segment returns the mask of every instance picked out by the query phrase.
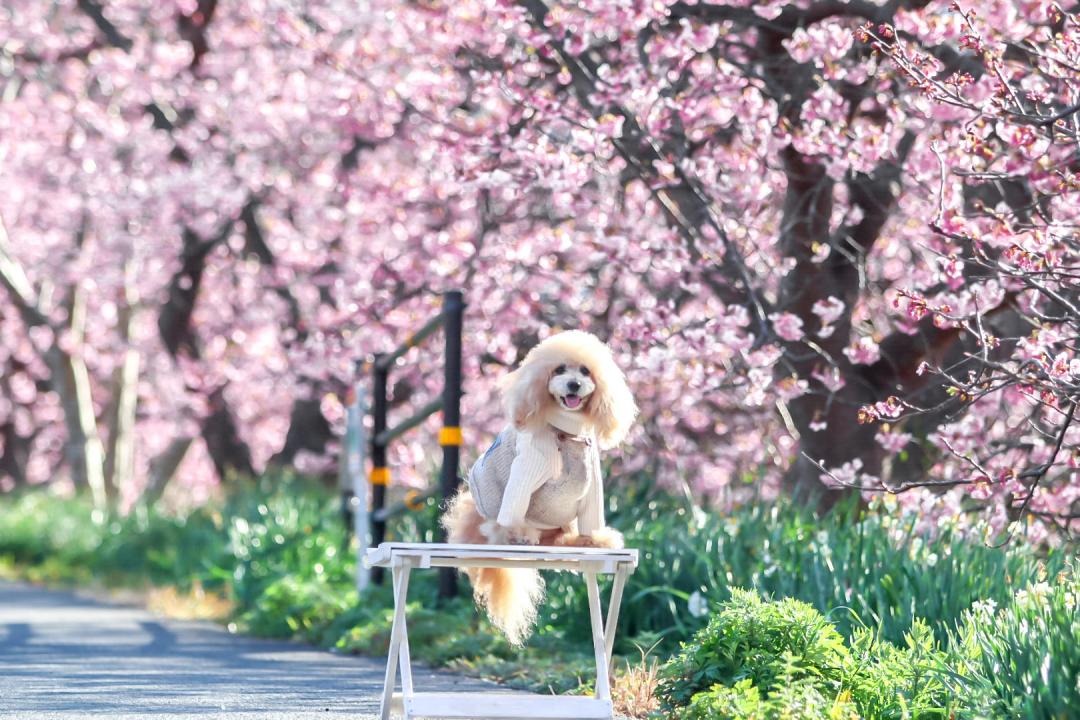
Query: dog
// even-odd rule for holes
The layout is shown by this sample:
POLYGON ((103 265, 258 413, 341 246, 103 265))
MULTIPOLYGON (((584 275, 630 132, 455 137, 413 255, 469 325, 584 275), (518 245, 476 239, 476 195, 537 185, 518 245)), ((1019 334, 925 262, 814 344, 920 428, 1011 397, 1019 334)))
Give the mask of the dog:
MULTIPOLYGON (((555 334, 531 349, 519 367, 499 381, 509 422, 470 470, 467 485, 452 499, 441 520, 450 542, 473 544, 535 544, 620 548, 623 543, 621 534, 605 525, 600 452, 621 445, 638 414, 635 401, 609 348, 593 334, 574 330, 555 334)), ((543 593, 543 582, 536 570, 516 568, 471 568, 466 570, 477 602, 512 645, 521 645, 530 634, 543 593)))

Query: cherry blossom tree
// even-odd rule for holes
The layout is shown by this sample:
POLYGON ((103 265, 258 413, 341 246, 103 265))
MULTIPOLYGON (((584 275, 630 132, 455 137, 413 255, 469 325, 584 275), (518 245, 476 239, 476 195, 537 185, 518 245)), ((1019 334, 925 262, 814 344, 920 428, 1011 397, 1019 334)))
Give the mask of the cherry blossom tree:
POLYGON ((897 72, 937 109, 955 117, 957 135, 931 146, 940 166, 935 196, 926 209, 933 235, 924 247, 936 259, 943 276, 935 286, 899 290, 895 301, 913 319, 929 318, 940 332, 954 334, 966 348, 964 355, 928 360, 916 370, 937 380, 935 395, 915 399, 892 397, 861 410, 861 421, 884 423, 886 434, 903 438, 907 433, 888 433, 889 424, 920 426, 928 418, 945 417, 929 440, 948 458, 925 483, 936 486, 969 485, 972 499, 996 499, 1007 517, 1015 518, 1028 511, 1066 527, 1078 517, 1076 474, 1080 465, 1075 418, 1080 376, 1076 340, 1080 335, 1080 306, 1077 302, 1079 245, 1077 233, 1080 145, 1076 116, 1080 111, 1080 36, 1077 17, 1054 4, 1045 8, 1047 24, 1015 39, 996 37, 976 11, 953 4, 961 32, 959 45, 978 53, 980 82, 970 71, 943 75, 939 63, 890 27, 863 28, 862 38, 891 60, 897 72))
MULTIPOLYGON (((479 446, 500 421, 492 380, 552 328, 585 327, 615 346, 645 410, 639 432, 616 466, 723 504, 782 489, 829 503, 848 486, 891 491, 949 514, 989 504, 999 525, 1026 511, 1067 523, 1076 513, 1075 243, 1076 9, 1046 2, 833 1, 765 2, 337 1, 262 0, 239 7, 197 0, 148 8, 130 0, 33 3, 22 0, 0 10, 12 32, 0 51, 2 174, 12 192, 0 198, 1 295, 0 472, 17 482, 41 482, 63 465, 76 484, 155 497, 174 474, 187 493, 205 493, 210 478, 258 472, 271 463, 318 471, 333 455, 343 389, 354 379, 355 361, 393 346, 437 309, 440 290, 466 290, 466 440, 479 446)), ((395 406, 425 402, 437 389, 436 356, 416 350, 395 376, 395 406)), ((406 482, 421 482, 434 444, 425 437, 394 448, 406 482)))
MULTIPOLYGON (((1002 291, 1003 278, 963 277, 963 254, 942 251, 936 217, 940 204, 942 163, 954 182, 978 194, 965 168, 964 118, 887 61, 866 27, 918 48, 923 70, 940 83, 969 76, 973 93, 997 92, 1002 73, 989 71, 963 10, 943 3, 662 4, 653 6, 524 2, 488 6, 486 14, 464 13, 481 27, 507 29, 466 47, 473 94, 486 83, 511 107, 503 144, 484 139, 477 163, 530 220, 543 208, 540 225, 514 226, 518 239, 549 234, 553 209, 569 206, 557 228, 578 240, 557 255, 561 272, 596 276, 611 304, 592 322, 630 349, 627 357, 650 358, 638 374, 654 413, 645 446, 654 451, 653 474, 690 477, 697 492, 738 493, 739 476, 781 475, 795 492, 820 493, 822 484, 896 491, 925 486, 972 485, 974 493, 934 496, 950 513, 985 494, 985 477, 948 441, 959 419, 970 432, 1013 445, 1017 427, 997 417, 1015 404, 1007 391, 973 406, 953 385, 920 371, 928 366, 969 369, 987 361, 957 315, 947 322, 906 302, 911 295, 949 298, 968 313, 982 294, 980 318, 1002 338, 1031 330, 1031 306, 1002 291), (572 266, 572 248, 584 243, 607 253, 592 270, 572 266), (888 428, 850 422, 861 407, 886 408, 888 428), (602 281, 622 265, 630 271, 605 288, 602 281), (898 396, 919 416, 901 419, 898 396)), ((1016 61, 1007 82, 1036 83, 1057 125, 1074 128, 1075 19, 1055 4, 987 3, 984 24, 999 44, 1043 48, 1062 62, 1052 78, 1030 56, 1016 61)), ((1037 491, 1031 482, 1005 489, 995 521, 1022 507, 1065 517, 1072 513, 1074 460, 1051 449, 1076 447, 1065 422, 1041 441, 1023 440, 1033 454, 993 452, 1006 477, 1055 477, 1037 491)), ((1008 169, 1021 186, 1044 171, 1031 163, 1008 169)), ((1072 205, 1063 196, 1051 221, 1069 227, 1072 205)), ((1067 336, 1061 314, 1050 316, 1050 343, 1067 336)), ((1074 160, 1066 132, 1060 160, 1067 169, 1074 160)))

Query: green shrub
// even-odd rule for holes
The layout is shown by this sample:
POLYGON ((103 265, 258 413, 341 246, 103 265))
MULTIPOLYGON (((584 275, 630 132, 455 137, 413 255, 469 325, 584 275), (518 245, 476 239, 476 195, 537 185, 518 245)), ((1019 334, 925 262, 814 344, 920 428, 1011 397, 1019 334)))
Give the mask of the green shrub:
POLYGON ((331 585, 324 580, 302 579, 291 575, 279 578, 268 585, 249 608, 240 614, 238 621, 241 628, 255 635, 284 638, 298 636, 309 641, 318 641, 326 627, 338 616, 356 604, 356 593, 345 587, 331 585))
POLYGON ((103 532, 91 560, 100 577, 122 582, 117 574, 140 578, 153 585, 173 584, 186 591, 197 581, 206 589, 221 589, 228 574, 214 570, 231 564, 219 515, 206 508, 199 508, 182 516, 138 510, 122 518, 107 521, 102 528, 103 532))
POLYGON ((953 717, 963 706, 947 681, 947 654, 938 648, 927 624, 917 620, 901 648, 893 645, 868 628, 857 631, 849 648, 831 622, 811 606, 796 600, 765 601, 756 592, 732 589, 732 598, 719 606, 710 622, 662 668, 659 695, 666 713, 685 720, 728 718, 743 720, 771 718, 864 718, 876 720, 927 720, 953 717))
POLYGON ((105 531, 101 523, 95 522, 91 507, 80 501, 60 498, 45 492, 28 493, 5 498, 0 506, 0 555, 13 564, 28 567, 30 579, 54 581, 86 581, 95 575, 94 557, 96 549, 100 546, 105 531))
POLYGON ((765 601, 755 592, 732 588, 731 599, 720 607, 707 626, 701 631, 662 669, 659 693, 663 706, 669 710, 689 704, 693 696, 716 685, 733 686, 746 679, 765 696, 794 681, 808 680, 825 692, 834 694, 839 688, 847 653, 842 638, 831 623, 816 610, 805 603, 790 599, 774 602, 765 601))
POLYGON ((250 607, 273 584, 282 578, 291 577, 300 582, 308 581, 350 587, 354 581, 354 553, 342 552, 344 533, 335 499, 326 494, 308 491, 296 493, 279 487, 275 492, 264 494, 245 494, 230 501, 223 514, 227 519, 227 548, 231 569, 231 584, 234 600, 242 607, 250 607))
POLYGON ((786 680, 768 697, 763 696, 759 688, 748 679, 737 682, 733 687, 718 685, 707 691, 697 694, 686 708, 675 710, 671 716, 677 720, 860 720, 860 716, 846 694, 831 698, 824 695, 814 683, 807 680, 786 680))
POLYGON ((959 703, 947 684, 947 674, 942 671, 947 662, 945 653, 939 649, 934 636, 925 622, 917 619, 905 637, 904 646, 898 647, 884 640, 876 633, 867 629, 856 630, 850 644, 850 651, 844 670, 843 685, 863 718, 930 720, 934 718, 951 718, 959 703))

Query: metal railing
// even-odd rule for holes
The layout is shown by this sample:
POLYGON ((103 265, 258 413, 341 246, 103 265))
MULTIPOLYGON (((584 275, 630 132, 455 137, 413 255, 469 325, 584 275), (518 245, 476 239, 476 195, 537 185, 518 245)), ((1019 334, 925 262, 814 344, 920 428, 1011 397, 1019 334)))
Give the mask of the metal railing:
MULTIPOLYGON (((363 427, 362 416, 366 408, 362 389, 358 388, 354 402, 350 404, 342 473, 342 485, 348 485, 347 476, 352 479, 351 499, 346 489, 346 514, 351 512, 355 534, 362 549, 370 530, 370 543, 374 548, 385 539, 387 521, 397 515, 420 508, 428 498, 440 493, 444 502, 453 496, 460 482, 458 473, 462 438, 460 423, 462 330, 465 304, 462 291, 455 290, 444 293, 442 311, 409 337, 404 344, 391 352, 376 355, 372 366, 372 430, 370 442, 371 469, 368 484, 362 478, 363 427), (389 373, 408 351, 441 329, 445 334, 444 381, 442 397, 428 402, 410 417, 388 428, 389 373), (443 426, 438 434, 443 453, 439 485, 423 491, 410 491, 402 501, 386 506, 387 490, 391 475, 386 455, 389 443, 420 425, 429 417, 442 410, 443 426), (370 514, 359 511, 368 506, 370 484, 370 514)), ((457 580, 452 568, 441 568, 439 580, 439 595, 444 598, 457 595, 457 580)), ((369 578, 359 562, 362 551, 358 555, 357 585, 361 590, 369 578)), ((384 568, 371 569, 370 581, 381 585, 385 578, 384 568)), ((441 526, 437 531, 440 541, 446 541, 441 526)))

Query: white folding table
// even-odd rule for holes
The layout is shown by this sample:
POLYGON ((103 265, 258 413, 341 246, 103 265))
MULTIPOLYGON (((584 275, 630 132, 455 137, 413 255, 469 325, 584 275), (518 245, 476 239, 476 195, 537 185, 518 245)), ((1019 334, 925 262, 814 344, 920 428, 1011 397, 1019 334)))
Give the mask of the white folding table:
POLYGON ((621 600, 627 577, 637 566, 639 552, 635 549, 612 550, 592 548, 411 543, 384 543, 367 551, 364 561, 368 567, 390 567, 392 572, 395 606, 381 709, 381 720, 389 720, 392 706, 399 706, 406 720, 414 718, 466 718, 492 720, 528 719, 547 720, 574 718, 593 720, 610 720, 613 716, 609 682, 609 667, 621 600), (597 671, 595 696, 561 696, 534 694, 454 693, 416 693, 413 688, 405 612, 410 569, 433 567, 514 567, 581 572, 586 582, 597 671), (602 619, 597 578, 599 574, 614 574, 606 621, 602 619), (400 665, 402 693, 394 693, 397 669, 400 665))

